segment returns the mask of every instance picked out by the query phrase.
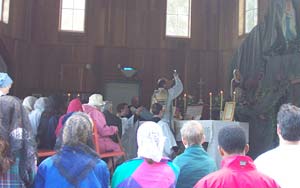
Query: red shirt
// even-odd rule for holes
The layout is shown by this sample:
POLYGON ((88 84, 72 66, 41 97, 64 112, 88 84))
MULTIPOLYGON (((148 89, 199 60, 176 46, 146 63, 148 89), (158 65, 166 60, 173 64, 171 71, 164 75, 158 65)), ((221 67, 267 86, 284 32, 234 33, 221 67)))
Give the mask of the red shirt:
POLYGON ((257 171, 252 159, 247 156, 241 156, 237 155, 233 156, 227 157, 222 160, 221 169, 204 177, 199 181, 197 183, 193 188, 214 188, 218 187, 227 188, 254 188, 252 187, 259 188, 276 188, 280 186, 271 178, 257 171))

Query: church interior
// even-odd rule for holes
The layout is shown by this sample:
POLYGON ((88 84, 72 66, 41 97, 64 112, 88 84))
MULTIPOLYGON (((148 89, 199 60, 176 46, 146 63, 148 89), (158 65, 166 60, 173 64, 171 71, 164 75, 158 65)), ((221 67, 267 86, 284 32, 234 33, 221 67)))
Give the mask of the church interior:
POLYGON ((285 103, 300 105, 300 23, 299 2, 295 0, 293 12, 294 18, 293 27, 289 31, 288 24, 278 26, 275 1, 271 0, 141 0, 0 0, 0 71, 8 73, 14 82, 8 94, 23 99, 27 96, 45 97, 54 94, 61 94, 68 102, 75 98, 80 98, 82 103, 87 103, 89 96, 96 93, 102 95, 104 100, 112 101, 114 114, 118 103, 124 102, 130 104, 132 96, 138 96, 142 106, 149 110, 151 106, 151 98, 160 78, 165 77, 171 80, 175 71, 181 80, 183 86, 182 91, 171 104, 180 111, 181 120, 195 119, 223 121, 227 123, 246 122, 250 148, 249 155, 254 158, 279 144, 276 132, 276 115, 281 105, 285 103), (188 117, 188 111, 195 112, 201 105, 201 113, 199 117, 188 117), (226 120, 226 110, 230 110, 229 118, 226 120), (226 103, 235 105, 227 109, 226 103))

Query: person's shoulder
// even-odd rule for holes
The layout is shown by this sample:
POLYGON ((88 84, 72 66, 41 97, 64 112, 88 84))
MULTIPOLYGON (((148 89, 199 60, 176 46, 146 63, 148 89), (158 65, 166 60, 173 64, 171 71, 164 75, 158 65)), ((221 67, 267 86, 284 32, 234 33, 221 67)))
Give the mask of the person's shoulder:
POLYGON ((259 171, 254 172, 257 174, 254 176, 259 177, 259 181, 261 181, 264 185, 265 183, 266 187, 280 187, 274 179, 267 175, 259 171))
POLYGON ((99 159, 101 158, 97 159, 97 164, 95 164, 99 167, 106 167, 107 169, 107 163, 101 159, 99 159))
POLYGON ((223 175, 223 170, 220 170, 213 172, 207 175, 202 178, 195 184, 194 188, 212 187, 217 187, 215 186, 211 186, 214 185, 218 181, 220 181, 222 182, 223 177, 225 179, 223 175))
POLYGON ((54 166, 53 159, 55 156, 55 155, 51 157, 49 157, 45 159, 39 164, 38 169, 39 170, 40 170, 53 167, 54 166))
POLYGON ((275 148, 270 150, 263 153, 257 157, 254 161, 255 164, 259 163, 263 161, 266 162, 277 156, 280 151, 279 147, 277 147, 275 148))
POLYGON ((174 173, 177 178, 179 176, 180 168, 179 166, 170 159, 168 158, 163 158, 160 163, 162 164, 160 165, 166 165, 166 167, 171 168, 173 173, 174 173))
POLYGON ((184 152, 174 158, 173 160, 173 164, 174 162, 177 166, 178 165, 182 163, 186 163, 189 162, 190 158, 188 161, 187 159, 188 157, 186 153, 184 152))
POLYGON ((134 166, 137 166, 144 162, 144 160, 140 158, 135 158, 128 160, 124 162, 116 168, 123 169, 121 168, 126 168, 134 166))

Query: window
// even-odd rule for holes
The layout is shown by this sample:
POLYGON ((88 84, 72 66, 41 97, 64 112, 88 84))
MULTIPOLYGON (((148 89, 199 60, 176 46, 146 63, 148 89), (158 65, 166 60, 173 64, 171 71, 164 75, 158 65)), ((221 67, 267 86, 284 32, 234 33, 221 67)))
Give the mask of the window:
POLYGON ((0 0, 0 20, 5 23, 7 24, 9 21, 9 14, 10 0, 0 0))
POLYGON ((167 36, 176 37, 190 38, 191 18, 191 0, 167 0, 167 4, 166 25, 166 34, 167 36))
POLYGON ((248 33, 257 25, 258 17, 258 0, 239 0, 239 35, 247 34, 248 33))
POLYGON ((84 32, 85 18, 85 4, 86 4, 85 0, 61 0, 60 29, 61 30, 65 31, 80 32, 84 32))

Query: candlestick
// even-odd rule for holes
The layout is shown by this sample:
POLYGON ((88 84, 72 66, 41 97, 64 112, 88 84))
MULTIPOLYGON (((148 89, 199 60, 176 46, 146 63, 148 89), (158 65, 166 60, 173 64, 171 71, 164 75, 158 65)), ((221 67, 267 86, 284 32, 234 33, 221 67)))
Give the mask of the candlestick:
POLYGON ((210 119, 212 119, 212 92, 209 93, 210 100, 210 104, 208 105, 210 105, 209 110, 210 108, 210 119))
POLYGON ((184 111, 186 111, 187 103, 187 97, 186 99, 187 95, 188 94, 184 93, 184 99, 183 97, 184 103, 184 111))
POLYGON ((220 112, 223 111, 223 92, 221 89, 220 94, 220 112))
POLYGON ((233 102, 236 102, 236 92, 234 90, 233 95, 233 102))
POLYGON ((70 101, 71 93, 67 93, 68 99, 68 103, 70 101))

